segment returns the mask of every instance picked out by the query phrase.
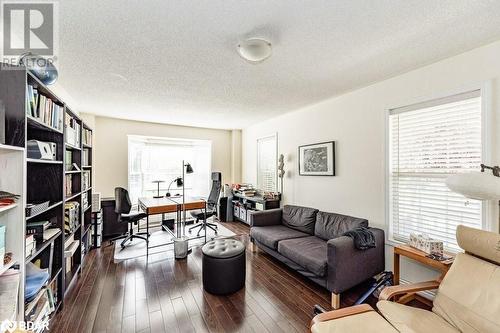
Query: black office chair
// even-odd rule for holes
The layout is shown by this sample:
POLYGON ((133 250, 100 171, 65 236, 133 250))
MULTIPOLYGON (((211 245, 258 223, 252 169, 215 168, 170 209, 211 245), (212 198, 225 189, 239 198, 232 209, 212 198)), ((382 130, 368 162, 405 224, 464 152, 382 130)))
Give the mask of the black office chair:
POLYGON ((189 234, 193 229, 200 228, 197 234, 199 236, 201 230, 205 230, 205 233, 207 227, 214 231, 217 235, 217 225, 206 221, 209 217, 217 215, 217 204, 219 197, 221 189, 221 172, 212 172, 212 187, 207 201, 206 216, 204 210, 195 210, 191 211, 191 216, 196 219, 197 224, 200 220, 203 222, 198 225, 196 225, 188 229, 189 234))
POLYGON ((115 212, 119 215, 118 222, 129 223, 129 230, 126 234, 116 238, 111 241, 116 240, 125 236, 125 239, 121 243, 121 247, 124 248, 126 242, 135 238, 144 240, 148 242, 147 238, 134 233, 133 228, 134 225, 137 225, 140 220, 147 217, 147 214, 142 212, 131 212, 132 205, 129 196, 128 192, 125 188, 117 187, 115 190, 115 212))

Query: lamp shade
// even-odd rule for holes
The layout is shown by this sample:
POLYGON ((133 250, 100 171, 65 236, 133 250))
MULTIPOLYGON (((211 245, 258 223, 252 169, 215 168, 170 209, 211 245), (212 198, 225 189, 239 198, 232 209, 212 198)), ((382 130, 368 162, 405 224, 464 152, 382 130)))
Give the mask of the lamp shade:
POLYGON ((495 176, 489 172, 470 172, 472 173, 457 174, 450 176, 446 179, 446 184, 449 189, 471 199, 482 200, 500 200, 500 177, 495 176))
POLYGON ((191 165, 188 163, 186 165, 186 173, 189 174, 193 173, 193 169, 191 165))
POLYGON ((183 186, 183 182, 182 177, 178 177, 176 180, 176 184, 178 188, 179 187, 183 186))

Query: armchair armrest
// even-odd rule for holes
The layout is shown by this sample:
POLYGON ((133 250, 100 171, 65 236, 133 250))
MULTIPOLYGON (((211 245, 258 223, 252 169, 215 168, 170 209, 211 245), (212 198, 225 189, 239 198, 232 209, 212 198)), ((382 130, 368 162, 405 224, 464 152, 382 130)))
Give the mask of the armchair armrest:
POLYGON ((325 312, 317 315, 313 318, 311 322, 310 327, 320 322, 328 321, 337 319, 366 312, 373 311, 375 310, 369 305, 367 304, 361 304, 337 310, 325 312))
POLYGON ((250 216, 250 226, 261 226, 280 225, 282 222, 282 208, 273 209, 253 212, 250 216))
POLYGON ((376 247, 365 250, 359 250, 355 248, 353 239, 347 236, 343 236, 332 239, 327 242, 327 258, 328 266, 327 289, 334 294, 339 294, 352 287, 370 278, 383 271, 385 267, 385 253, 384 244, 385 238, 383 230, 376 228, 370 228, 375 237, 376 247))
POLYGON ((379 300, 389 300, 395 297, 395 296, 402 295, 410 293, 415 293, 421 291, 438 289, 441 282, 432 280, 434 281, 429 281, 410 284, 402 285, 390 286, 383 289, 379 296, 379 300))

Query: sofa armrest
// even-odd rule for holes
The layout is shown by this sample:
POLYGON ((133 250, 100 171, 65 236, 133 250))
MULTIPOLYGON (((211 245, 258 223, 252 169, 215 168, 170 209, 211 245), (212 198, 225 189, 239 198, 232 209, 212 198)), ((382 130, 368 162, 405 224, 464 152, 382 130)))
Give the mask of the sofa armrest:
POLYGON ((340 318, 358 314, 367 312, 375 310, 368 304, 360 304, 337 310, 325 312, 317 315, 313 318, 311 322, 310 327, 320 322, 328 321, 338 319, 340 318))
POLYGON ((375 237, 376 247, 365 250, 359 250, 355 248, 353 239, 351 237, 343 236, 332 239, 327 242, 328 275, 327 280, 327 288, 331 293, 339 294, 352 287, 370 278, 383 271, 385 267, 385 251, 384 246, 385 238, 383 229, 374 228, 370 228, 375 237))
POLYGON ((273 209, 261 211, 256 211, 250 215, 250 226, 261 226, 280 225, 282 222, 282 208, 277 208, 273 209))
POLYGON ((425 281, 427 282, 422 282, 403 285, 390 286, 383 289, 379 296, 379 300, 389 300, 395 297, 395 296, 402 295, 410 293, 414 293, 422 291, 438 289, 440 284, 440 281, 425 281))

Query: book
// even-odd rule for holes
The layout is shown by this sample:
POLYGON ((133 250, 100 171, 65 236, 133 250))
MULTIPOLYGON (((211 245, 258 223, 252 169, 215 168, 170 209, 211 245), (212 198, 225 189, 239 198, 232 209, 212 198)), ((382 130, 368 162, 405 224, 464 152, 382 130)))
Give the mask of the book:
POLYGON ((79 218, 80 210, 80 203, 75 201, 65 202, 65 214, 64 218, 65 224, 65 233, 67 234, 71 234, 77 229, 80 224, 80 216, 79 218))
POLYGON ((65 152, 65 170, 67 171, 71 171, 73 167, 73 158, 72 160, 73 155, 71 150, 66 149, 65 152))
POLYGON ((29 84, 28 83, 26 94, 26 103, 27 101, 26 113, 31 117, 48 126, 61 131, 63 130, 63 114, 64 108, 46 96, 40 93, 39 89, 29 84))
POLYGON ((46 241, 48 240, 57 234, 60 230, 59 228, 51 228, 46 230, 45 231, 43 237, 44 241, 46 241))

